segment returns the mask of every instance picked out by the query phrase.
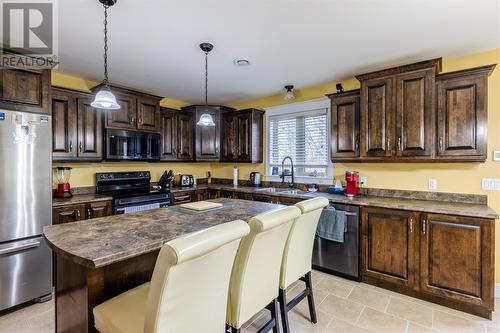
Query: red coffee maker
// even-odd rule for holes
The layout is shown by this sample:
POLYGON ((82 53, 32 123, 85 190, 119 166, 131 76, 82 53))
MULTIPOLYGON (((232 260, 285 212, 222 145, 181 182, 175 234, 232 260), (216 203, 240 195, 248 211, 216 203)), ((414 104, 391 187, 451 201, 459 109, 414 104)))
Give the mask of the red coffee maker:
POLYGON ((345 192, 346 196, 353 197, 361 192, 360 191, 360 180, 359 173, 356 171, 346 171, 345 178, 346 176, 346 188, 345 192))
POLYGON ((57 189, 55 195, 57 197, 65 198, 72 197, 73 195, 70 184, 69 185, 69 180, 71 173, 71 167, 56 167, 56 177, 58 181, 57 189))

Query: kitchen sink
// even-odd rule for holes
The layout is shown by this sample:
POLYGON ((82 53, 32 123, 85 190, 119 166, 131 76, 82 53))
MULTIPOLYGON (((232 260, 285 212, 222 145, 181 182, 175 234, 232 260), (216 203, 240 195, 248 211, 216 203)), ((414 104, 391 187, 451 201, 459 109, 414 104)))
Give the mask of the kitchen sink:
POLYGON ((260 188, 255 190, 258 192, 278 193, 291 194, 304 194, 309 192, 305 191, 304 191, 296 189, 282 188, 278 188, 270 187, 268 188, 260 188))

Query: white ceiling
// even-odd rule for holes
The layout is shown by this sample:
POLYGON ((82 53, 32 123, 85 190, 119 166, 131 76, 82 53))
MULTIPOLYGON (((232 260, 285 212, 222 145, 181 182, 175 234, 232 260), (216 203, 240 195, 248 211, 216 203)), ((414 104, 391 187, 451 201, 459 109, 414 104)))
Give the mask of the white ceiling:
MULTIPOLYGON (((110 9, 109 36, 110 82, 194 103, 202 102, 204 97, 204 56, 198 46, 199 42, 212 42, 215 46, 209 57, 209 103, 223 103, 276 93, 287 83, 293 84, 298 88, 338 80, 378 68, 436 57, 466 54, 500 47, 500 0, 167 0, 120 0, 110 9), (238 67, 233 64, 234 58, 247 58, 253 63, 247 67, 238 67)), ((103 8, 97 0, 59 0, 59 48, 60 70, 95 80, 102 80, 103 8)))

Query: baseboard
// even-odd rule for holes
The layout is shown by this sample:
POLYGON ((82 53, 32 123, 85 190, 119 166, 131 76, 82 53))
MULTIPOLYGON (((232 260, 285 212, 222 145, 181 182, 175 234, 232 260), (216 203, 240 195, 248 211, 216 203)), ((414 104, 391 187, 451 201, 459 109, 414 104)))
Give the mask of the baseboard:
POLYGON ((495 286, 495 298, 500 298, 500 283, 496 283, 495 286))

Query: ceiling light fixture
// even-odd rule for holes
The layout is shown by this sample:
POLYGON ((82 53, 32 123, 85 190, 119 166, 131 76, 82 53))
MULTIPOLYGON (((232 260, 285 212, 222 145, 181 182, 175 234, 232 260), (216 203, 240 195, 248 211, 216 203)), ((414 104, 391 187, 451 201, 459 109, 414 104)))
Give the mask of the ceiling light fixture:
POLYGON ((103 86, 100 91, 96 94, 95 98, 91 105, 93 107, 101 109, 110 110, 120 109, 120 105, 117 103, 116 98, 109 88, 108 83, 108 43, 107 31, 108 15, 108 8, 116 4, 117 0, 99 0, 99 2, 103 4, 104 8, 104 75, 103 86))
POLYGON ((235 65, 243 67, 249 66, 251 64, 249 60, 245 59, 235 59, 234 62, 235 65))
POLYGON ((209 43, 204 43, 200 44, 200 46, 201 50, 205 53, 205 110, 206 112, 201 115, 199 120, 196 125, 203 126, 215 126, 215 123, 210 113, 208 113, 209 109, 208 104, 208 53, 213 49, 213 45, 209 43))
POLYGON ((284 94, 284 99, 287 100, 295 99, 295 96, 293 91, 294 87, 293 85, 285 85, 285 87, 284 87, 286 91, 285 96, 284 94))

